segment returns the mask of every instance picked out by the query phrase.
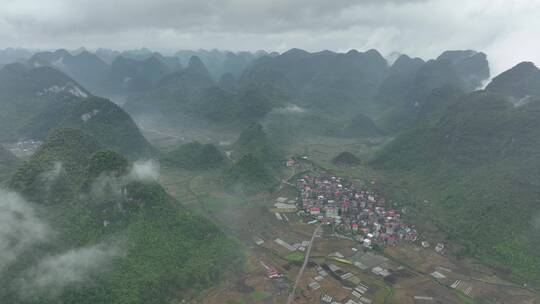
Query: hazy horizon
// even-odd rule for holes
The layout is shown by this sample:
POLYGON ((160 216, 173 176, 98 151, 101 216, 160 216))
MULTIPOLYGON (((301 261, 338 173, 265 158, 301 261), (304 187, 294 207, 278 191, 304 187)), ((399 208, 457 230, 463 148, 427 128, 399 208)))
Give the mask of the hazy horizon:
POLYGON ((540 10, 540 2, 529 0, 511 2, 479 0, 463 2, 458 5, 451 0, 373 1, 342 1, 338 3, 323 1, 254 1, 236 0, 199 2, 191 0, 174 1, 160 0, 149 3, 144 1, 78 1, 54 0, 44 3, 35 0, 7 1, 0 15, 0 48, 15 47, 50 49, 60 48, 75 49, 82 46, 92 49, 102 47, 121 50, 147 47, 155 51, 166 52, 182 49, 214 49, 237 51, 255 51, 260 49, 281 52, 294 47, 310 51, 329 50, 337 51, 378 49, 383 55, 398 52, 425 59, 433 58, 448 49, 471 49, 484 52, 488 55, 494 73, 499 73, 522 61, 540 62, 540 42, 526 38, 534 36, 540 24, 537 14, 540 10))

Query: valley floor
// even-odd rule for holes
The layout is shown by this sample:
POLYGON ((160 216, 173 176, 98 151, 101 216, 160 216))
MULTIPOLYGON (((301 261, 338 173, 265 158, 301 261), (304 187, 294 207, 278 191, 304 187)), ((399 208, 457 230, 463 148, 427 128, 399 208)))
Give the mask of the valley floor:
MULTIPOLYGON (((472 260, 458 260, 453 257, 450 244, 448 252, 437 253, 431 245, 427 249, 418 243, 402 243, 379 250, 363 251, 357 241, 334 234, 328 225, 324 227, 314 240, 310 261, 298 285, 293 303, 397 303, 524 303, 539 304, 540 300, 537 293, 523 286, 503 280, 492 270, 472 260), (353 286, 331 273, 327 265, 336 265, 345 273, 349 273, 356 279, 355 285, 366 287, 362 294, 353 295, 353 286), (371 270, 377 266, 393 271, 392 279, 386 279, 371 270), (354 265, 352 261, 358 257, 370 266, 364 271, 354 265)), ((272 211, 276 198, 283 197, 293 200, 297 197, 296 189, 284 182, 274 193, 262 193, 249 197, 234 196, 224 191, 220 185, 220 171, 189 171, 165 167, 162 171, 161 182, 170 194, 187 207, 214 221, 222 229, 240 241, 246 257, 244 268, 230 273, 219 285, 205 291, 192 299, 193 303, 223 304, 262 303, 286 303, 290 291, 304 260, 304 253, 300 251, 289 251, 278 239, 288 244, 308 242, 315 228, 294 212, 284 213, 279 217, 272 211)), ((368 156, 389 139, 383 138, 359 141, 322 138, 306 140, 285 148, 290 155, 308 155, 311 162, 305 163, 301 169, 282 168, 283 179, 290 178, 300 170, 320 171, 325 170, 370 187, 377 187, 383 176, 362 166, 350 168, 335 167, 330 160, 341 151, 350 151, 363 158, 368 156)), ((179 133, 168 130, 143 129, 150 140, 164 149, 168 149, 179 133)), ((208 141, 219 142, 223 135, 206 133, 199 139, 195 133, 186 132, 202 143, 208 141)), ((427 229, 424 237, 420 229, 420 239, 440 240, 444 237, 434 230, 427 229)))

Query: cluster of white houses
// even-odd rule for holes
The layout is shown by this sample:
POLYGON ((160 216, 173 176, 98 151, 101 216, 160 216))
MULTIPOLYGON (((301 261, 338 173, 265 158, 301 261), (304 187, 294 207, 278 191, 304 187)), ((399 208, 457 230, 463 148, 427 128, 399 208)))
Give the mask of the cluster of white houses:
POLYGON ((377 195, 341 178, 333 176, 311 176, 307 175, 297 180, 296 187, 299 193, 297 204, 300 214, 313 220, 334 225, 340 231, 354 234, 359 241, 363 242, 365 247, 371 247, 372 243, 391 244, 404 240, 417 241, 417 230, 402 221, 401 215, 396 209, 390 209, 385 206, 385 200, 377 195))

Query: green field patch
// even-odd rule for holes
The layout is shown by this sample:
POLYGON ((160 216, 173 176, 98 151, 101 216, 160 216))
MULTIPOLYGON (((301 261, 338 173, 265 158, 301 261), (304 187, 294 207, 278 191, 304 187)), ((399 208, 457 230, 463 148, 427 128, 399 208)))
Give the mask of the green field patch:
POLYGON ((234 207, 238 207, 242 206, 246 204, 246 200, 242 198, 229 195, 225 194, 220 195, 210 194, 202 194, 197 196, 199 200, 206 210, 213 212, 218 211, 223 208, 234 207))
POLYGON ((251 293, 250 292, 250 296, 253 300, 257 301, 261 301, 267 299, 270 295, 270 293, 263 291, 255 291, 251 293))
POLYGON ((464 304, 473 304, 475 303, 473 299, 462 292, 458 290, 452 289, 453 293, 457 295, 464 304))
POLYGON ((286 255, 285 258, 286 260, 294 262, 301 262, 304 260, 305 256, 305 254, 301 252, 297 251, 293 252, 292 252, 286 255))

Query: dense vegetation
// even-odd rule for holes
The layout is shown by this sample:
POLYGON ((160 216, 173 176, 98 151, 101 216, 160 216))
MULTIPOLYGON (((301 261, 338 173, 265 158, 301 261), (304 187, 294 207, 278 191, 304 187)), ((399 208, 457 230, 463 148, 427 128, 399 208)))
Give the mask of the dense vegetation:
POLYGON ((332 162, 337 165, 352 166, 360 164, 360 159, 355 155, 350 152, 345 151, 340 153, 337 156, 332 159, 332 162))
POLYGON ((208 90, 203 94, 195 107, 191 111, 198 116, 204 118, 213 123, 235 125, 242 127, 251 123, 257 122, 270 112, 273 108, 281 106, 287 98, 279 92, 269 86, 248 85, 239 88, 234 91, 229 91, 216 87, 208 90))
POLYGON ((242 131, 237 141, 234 143, 232 155, 234 159, 240 159, 247 154, 251 154, 264 164, 272 166, 278 166, 284 158, 281 151, 279 149, 268 137, 262 125, 257 123, 254 123, 242 131))
POLYGON ((70 92, 74 92, 80 95, 86 95, 90 94, 64 74, 54 69, 48 67, 44 67, 32 69, 22 64, 9 64, 0 69, 0 128, 3 130, 0 135, 1 140, 10 139, 20 137, 18 133, 20 129, 24 128, 27 123, 28 118, 33 116, 48 108, 48 106, 55 103, 68 104, 72 101, 79 98, 70 92))
POLYGON ((235 161, 231 168, 225 169, 224 179, 226 186, 233 191, 250 194, 271 189, 276 183, 273 177, 281 164, 283 159, 282 152, 267 136, 262 125, 256 123, 251 125, 242 132, 237 140, 233 145, 232 157, 235 161))
POLYGON ((256 156, 250 153, 244 155, 230 168, 226 170, 224 175, 225 185, 230 189, 235 192, 247 194, 253 194, 261 191, 270 190, 276 183, 272 175, 272 171, 256 156))
POLYGON ((1 146, 0 147, 0 182, 1 182, 7 177, 9 177, 10 173, 15 169, 19 161, 17 157, 14 155, 8 150, 1 146))
POLYGON ((275 110, 266 115, 262 123, 267 131, 269 137, 275 142, 279 144, 289 144, 307 138, 311 138, 315 136, 320 136, 342 138, 376 137, 382 135, 381 131, 368 116, 359 113, 349 120, 336 119, 320 114, 315 114, 302 108, 289 106, 275 110))
POLYGON ((61 127, 78 128, 94 136, 105 146, 116 150, 132 158, 143 157, 153 154, 153 149, 140 132, 138 128, 130 116, 119 107, 106 99, 95 97, 90 97, 63 105, 60 104, 52 105, 47 109, 30 119, 28 123, 21 132, 27 137, 34 138, 42 138, 50 129, 61 127))
POLYGON ((51 133, 30 160, 23 163, 16 171, 11 179, 9 184, 10 188, 18 191, 34 202, 48 204, 54 204, 63 202, 75 198, 78 194, 79 188, 85 180, 85 173, 88 162, 91 155, 99 150, 101 146, 95 138, 87 134, 75 129, 59 129, 51 133))
POLYGON ((183 168, 194 170, 197 169, 205 169, 219 166, 224 164, 225 160, 224 156, 218 148, 213 144, 202 144, 198 142, 184 144, 179 146, 170 152, 167 153, 163 158, 164 162, 183 168))
POLYGON ((243 73, 241 82, 248 83, 262 83, 269 84, 298 99, 301 105, 305 105, 335 114, 337 110, 350 109, 351 104, 359 105, 368 99, 376 87, 377 82, 383 77, 387 68, 386 60, 374 49, 364 53, 353 51, 343 54, 326 51, 317 53, 311 53, 297 49, 292 49, 278 56, 260 58, 243 73))
POLYGON ((510 266, 515 276, 540 281, 539 228, 534 224, 538 217, 540 174, 540 97, 530 97, 528 103, 516 105, 511 97, 486 91, 480 91, 456 98, 451 94, 442 94, 447 100, 443 102, 447 107, 425 112, 416 127, 400 135, 374 159, 372 165, 394 173, 397 178, 406 179, 416 195, 410 205, 420 214, 447 234, 451 240, 463 245, 462 254, 474 255, 486 261, 510 266), (421 198, 429 198, 430 204, 423 204, 421 198))
POLYGON ((374 137, 379 136, 383 133, 368 116, 360 113, 354 116, 348 121, 344 124, 342 132, 340 129, 340 134, 338 132, 338 136, 349 137, 353 138, 366 137, 374 137))
MULTIPOLYGON (((42 220, 47 220, 56 233, 54 241, 34 252, 24 252, 2 285, 0 297, 12 303, 164 303, 184 298, 185 292, 207 287, 219 279, 222 273, 238 261, 238 252, 234 243, 219 231, 214 224, 182 208, 153 180, 139 178, 129 173, 132 166, 122 155, 110 150, 102 150, 97 140, 77 129, 60 129, 50 135, 32 158, 21 166, 11 180, 10 185, 31 200, 44 205, 42 220), (82 264, 64 275, 65 285, 39 285, 33 290, 19 296, 21 277, 28 285, 33 279, 24 277, 28 268, 40 263, 44 257, 70 255, 70 263, 76 263, 77 253, 92 249, 98 256, 105 255, 102 265, 88 266, 82 256, 78 262, 82 264), (72 279, 79 271, 85 280, 72 279), (84 269, 93 269, 87 274, 84 269)), ((61 276, 64 269, 60 268, 56 271, 61 276)))

